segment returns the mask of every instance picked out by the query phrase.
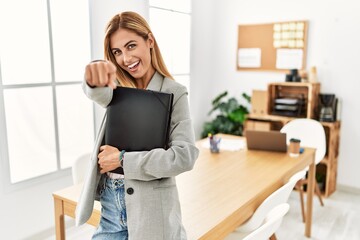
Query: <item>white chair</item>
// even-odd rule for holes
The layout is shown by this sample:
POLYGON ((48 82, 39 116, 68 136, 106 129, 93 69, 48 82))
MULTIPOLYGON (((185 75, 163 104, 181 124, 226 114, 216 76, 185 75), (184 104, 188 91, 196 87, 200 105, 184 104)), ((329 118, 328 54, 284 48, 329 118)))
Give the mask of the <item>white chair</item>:
POLYGON ((289 207, 290 207, 288 203, 282 203, 273 208, 266 216, 263 223, 256 229, 245 236, 238 232, 234 232, 227 237, 226 240, 241 240, 239 239, 248 240, 259 240, 276 239, 275 234, 275 233, 281 225, 283 218, 288 211, 289 211, 289 207))
POLYGON ((263 225, 262 225, 244 238, 243 240, 265 240, 271 238, 271 236, 273 236, 280 226, 285 215, 289 210, 289 206, 290 207, 288 203, 283 203, 272 209, 266 217, 266 218, 263 225))
MULTIPOLYGON (((280 131, 287 134, 287 140, 288 144, 291 138, 296 138, 301 140, 300 145, 303 147, 307 147, 316 148, 315 161, 316 166, 324 157, 326 152, 326 137, 324 129, 320 122, 312 119, 305 118, 295 119, 284 125, 280 131)), ((303 194, 304 192, 302 186, 307 183, 307 179, 302 179, 295 186, 297 190, 299 190, 300 195, 301 207, 303 221, 305 221, 305 214, 303 194)), ((324 206, 323 202, 318 184, 315 184, 315 193, 318 197, 321 205, 324 206)), ((308 167, 304 170, 308 171, 308 167)))
POLYGON ((262 225, 267 215, 272 209, 280 204, 285 203, 288 201, 289 196, 295 185, 299 180, 305 176, 306 171, 300 171, 292 176, 287 183, 275 191, 265 199, 255 211, 251 218, 239 227, 225 239, 227 240, 234 239, 231 235, 236 235, 237 239, 241 239, 239 236, 244 237, 262 225))
POLYGON ((73 184, 75 185, 80 183, 84 181, 85 175, 87 172, 87 168, 88 170, 91 154, 92 153, 87 153, 82 155, 76 159, 75 160, 72 165, 72 174, 73 184))

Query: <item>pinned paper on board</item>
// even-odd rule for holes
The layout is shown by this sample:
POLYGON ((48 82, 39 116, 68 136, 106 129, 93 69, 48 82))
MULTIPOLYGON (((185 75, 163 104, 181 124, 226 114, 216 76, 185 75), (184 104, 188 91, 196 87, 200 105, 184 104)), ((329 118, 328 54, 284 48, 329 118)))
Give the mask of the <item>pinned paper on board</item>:
POLYGON ((302 69, 303 55, 303 50, 301 49, 277 49, 276 54, 276 68, 279 69, 302 69))
POLYGON ((250 68, 257 68, 261 67, 261 49, 259 48, 239 48, 238 51, 238 65, 239 67, 250 68))
POLYGON ((294 22, 278 23, 273 25, 273 44, 274 48, 304 48, 305 28, 304 30, 305 23, 300 21, 296 21, 294 22))

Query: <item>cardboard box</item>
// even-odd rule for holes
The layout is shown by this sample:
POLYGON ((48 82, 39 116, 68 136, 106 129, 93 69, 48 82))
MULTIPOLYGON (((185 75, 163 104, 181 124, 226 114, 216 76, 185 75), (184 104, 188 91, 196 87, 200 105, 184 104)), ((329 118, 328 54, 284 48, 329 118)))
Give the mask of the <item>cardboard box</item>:
POLYGON ((252 91, 251 102, 251 114, 262 115, 264 115, 268 113, 268 94, 266 90, 265 91, 259 90, 254 90, 252 91))

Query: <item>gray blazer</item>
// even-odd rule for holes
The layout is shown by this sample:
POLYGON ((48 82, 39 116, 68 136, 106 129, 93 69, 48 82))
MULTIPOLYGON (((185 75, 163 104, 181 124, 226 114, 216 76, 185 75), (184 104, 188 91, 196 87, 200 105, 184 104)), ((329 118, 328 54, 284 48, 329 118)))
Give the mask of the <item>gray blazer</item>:
MULTIPOLYGON (((126 152, 123 164, 125 179, 125 197, 129 238, 131 240, 170 240, 187 239, 185 231, 181 221, 181 214, 175 176, 192 169, 198 156, 198 150, 195 145, 194 133, 189 111, 186 88, 173 80, 165 78, 156 72, 146 89, 174 93, 174 100, 169 141, 170 148, 166 150, 162 149, 154 149, 150 151, 134 152, 126 152)), ((99 200, 99 187, 103 181, 98 168, 97 157, 104 133, 106 117, 105 115, 95 142, 94 149, 90 161, 91 166, 85 180, 83 189, 76 210, 76 225, 80 225, 86 222, 92 214, 94 199, 99 200)), ((83 88, 86 95, 91 99, 104 107, 108 105, 112 97, 112 89, 107 87, 101 88, 90 88, 84 81, 83 88)))

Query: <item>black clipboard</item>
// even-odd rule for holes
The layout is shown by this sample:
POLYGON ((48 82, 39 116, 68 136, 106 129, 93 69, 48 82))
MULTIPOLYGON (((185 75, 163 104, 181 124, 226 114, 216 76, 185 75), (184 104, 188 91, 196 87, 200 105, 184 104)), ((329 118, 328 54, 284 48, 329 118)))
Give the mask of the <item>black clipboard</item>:
MULTIPOLYGON (((157 148, 168 149, 171 117, 174 94, 170 93, 132 88, 118 87, 113 92, 113 96, 111 101, 107 108, 107 117, 105 129, 104 143, 115 147, 126 152, 135 151, 147 151, 157 148)), ((123 169, 119 168, 110 172, 123 174, 123 169)))

